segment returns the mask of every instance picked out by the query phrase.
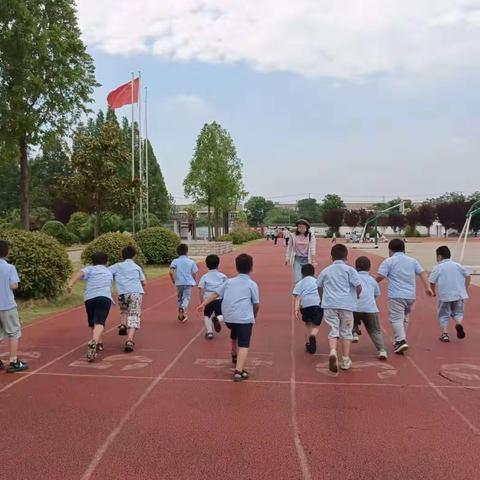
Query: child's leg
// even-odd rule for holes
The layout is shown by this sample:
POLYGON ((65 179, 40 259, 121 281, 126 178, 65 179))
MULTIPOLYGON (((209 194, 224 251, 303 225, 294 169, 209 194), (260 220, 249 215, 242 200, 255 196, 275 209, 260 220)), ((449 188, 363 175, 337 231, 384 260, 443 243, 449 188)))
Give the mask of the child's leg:
POLYGON ((208 334, 213 334, 213 324, 212 320, 210 316, 205 315, 204 318, 204 322, 207 335, 208 334))
POLYGON ((353 337, 352 333, 353 325, 353 312, 345 310, 339 310, 340 327, 339 331, 342 345, 342 355, 344 361, 350 358, 350 350, 351 344, 353 337))
POLYGON ((179 314, 182 308, 183 302, 184 287, 182 285, 178 285, 176 286, 177 292, 177 298, 178 306, 179 314))
POLYGON ((448 324, 452 313, 449 302, 440 302, 439 306, 439 310, 438 314, 440 327, 442 333, 448 333, 448 324))
POLYGON ((248 354, 252 332, 253 324, 238 324, 237 326, 238 346, 237 355, 236 372, 243 372, 245 364, 248 354))
POLYGON ((391 323, 394 336, 394 339, 396 343, 406 340, 405 324, 408 324, 408 317, 405 323, 406 311, 406 304, 407 300, 401 299, 388 299, 389 313, 389 318, 391 323))
POLYGON ((415 305, 415 301, 413 300, 405 300, 405 307, 404 322, 405 340, 406 338, 409 323, 409 319, 415 305))
POLYGON ((377 351, 385 351, 385 347, 379 321, 378 313, 365 313, 364 316, 364 321, 365 327, 377 351))
POLYGON ((92 340, 96 342, 94 343, 101 343, 102 335, 104 331, 104 325, 99 324, 95 324, 93 331, 92 340))
POLYGON ((329 360, 329 370, 335 373, 338 372, 338 364, 337 347, 339 335, 339 324, 338 310, 330 309, 324 309, 324 316, 326 323, 330 326, 330 331, 328 336, 328 340, 330 349, 329 360))
POLYGON ((192 287, 190 286, 186 286, 184 287, 183 296, 182 307, 186 315, 189 306, 191 295, 191 291, 192 287))
POLYGON ((455 327, 457 334, 457 338, 462 339, 466 336, 463 326, 464 310, 464 300, 459 300, 454 302, 453 301, 452 310, 452 316, 456 323, 455 327))
POLYGON ((248 354, 249 348, 243 347, 238 347, 237 354, 236 370, 240 372, 242 372, 244 369, 245 362, 247 358, 248 354))
POLYGON ((9 356, 10 354, 9 361, 10 363, 18 361, 17 360, 18 356, 18 346, 19 342, 18 338, 15 338, 9 337, 9 356))
POLYGON ((128 333, 127 342, 129 341, 133 342, 136 331, 140 328, 141 318, 141 308, 143 299, 143 295, 138 293, 134 293, 129 295, 129 304, 127 320, 128 333))

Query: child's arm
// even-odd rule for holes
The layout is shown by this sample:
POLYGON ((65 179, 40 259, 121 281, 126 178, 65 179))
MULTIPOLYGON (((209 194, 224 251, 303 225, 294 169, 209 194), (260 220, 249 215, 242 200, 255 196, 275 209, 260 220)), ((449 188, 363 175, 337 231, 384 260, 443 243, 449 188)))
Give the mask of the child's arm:
POLYGON ((384 275, 377 274, 375 278, 375 279, 377 282, 378 283, 379 283, 385 279, 387 277, 382 276, 384 275))
POLYGON ((427 273, 424 271, 420 273, 419 276, 424 286, 426 294, 431 297, 435 297, 435 293, 430 286, 429 279, 427 273))
POLYGON ((322 302, 323 294, 324 290, 323 287, 319 287, 318 289, 319 297, 320 295, 320 299, 322 302))
POLYGON ((256 319, 260 309, 260 304, 258 303, 256 304, 254 304, 253 307, 254 318, 256 319))
POLYGON ((465 279, 465 287, 468 292, 468 290, 469 289, 471 282, 471 275, 468 275, 465 279))
POLYGON ((84 272, 80 270, 80 271, 77 272, 73 274, 69 281, 67 288, 67 290, 70 294, 73 288, 76 283, 84 278, 84 272))
POLYGON ((436 284, 431 282, 430 283, 430 288, 433 293, 433 296, 436 296, 436 284))
POLYGON ((200 287, 199 286, 198 292, 199 290, 199 299, 200 303, 202 303, 204 295, 204 289, 200 287))
POLYGON ((301 320, 300 315, 300 305, 301 299, 299 295, 295 295, 295 305, 294 309, 295 313, 295 316, 297 320, 301 320))
POLYGON ((218 299, 221 296, 217 293, 213 293, 208 297, 197 307, 197 311, 200 312, 202 312, 205 307, 206 306, 218 299))
POLYGON ((174 268, 170 268, 169 273, 170 278, 173 284, 174 286, 175 284, 176 278, 175 274, 175 270, 174 268))
POLYGON ((359 285, 355 287, 356 289, 357 299, 359 299, 362 291, 362 287, 363 286, 359 285))

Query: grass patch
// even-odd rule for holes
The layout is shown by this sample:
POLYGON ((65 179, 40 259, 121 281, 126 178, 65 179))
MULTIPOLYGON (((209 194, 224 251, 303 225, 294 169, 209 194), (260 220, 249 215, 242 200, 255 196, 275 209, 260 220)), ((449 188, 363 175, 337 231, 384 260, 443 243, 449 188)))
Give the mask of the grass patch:
MULTIPOLYGON (((39 318, 55 314, 83 304, 83 298, 84 286, 83 282, 79 282, 75 286, 71 294, 65 295, 54 301, 44 300, 27 300, 17 299, 18 308, 21 320, 23 325, 33 322, 39 318)), ((143 268, 148 281, 153 280, 167 274, 170 269, 166 266, 162 266, 150 265, 143 268)), ((78 271, 81 265, 75 262, 73 270, 78 271)))

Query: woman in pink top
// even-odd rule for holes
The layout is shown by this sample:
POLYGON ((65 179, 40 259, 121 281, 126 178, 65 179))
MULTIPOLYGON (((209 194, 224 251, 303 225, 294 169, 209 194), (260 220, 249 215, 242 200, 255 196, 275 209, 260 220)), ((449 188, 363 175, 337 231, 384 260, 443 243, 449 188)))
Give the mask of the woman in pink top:
POLYGON ((309 263, 316 267, 316 238, 310 231, 310 225, 308 221, 301 219, 296 222, 297 229, 294 234, 285 229, 285 233, 291 239, 288 243, 286 254, 286 264, 292 265, 294 277, 294 282, 296 283, 302 279, 301 271, 302 265, 309 263))

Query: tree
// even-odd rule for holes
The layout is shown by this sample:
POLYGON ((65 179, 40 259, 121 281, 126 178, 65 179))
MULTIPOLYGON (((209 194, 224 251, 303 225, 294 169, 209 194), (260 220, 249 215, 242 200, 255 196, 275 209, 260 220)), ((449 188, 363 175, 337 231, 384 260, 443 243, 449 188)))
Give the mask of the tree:
POLYGON ((418 216, 418 223, 423 226, 427 228, 428 232, 428 236, 430 236, 430 229, 434 222, 436 217, 436 213, 435 208, 430 202, 424 202, 417 208, 418 216))
POLYGON ((15 150, 5 143, 0 140, 0 214, 3 215, 12 210, 18 207, 18 200, 20 191, 19 186, 20 172, 15 150))
POLYGON ((435 205, 437 216, 441 224, 447 229, 451 228, 460 231, 465 223, 466 218, 466 214, 469 208, 470 204, 465 198, 463 194, 459 194, 454 192, 455 193, 447 193, 435 200, 436 205, 435 205))
POLYGON ((338 232, 339 228, 343 225, 345 210, 342 208, 331 208, 324 213, 323 220, 333 231, 338 232))
POLYGON ((405 215, 398 213, 390 213, 388 216, 388 226, 390 226, 396 233, 397 231, 398 230, 402 230, 405 226, 407 221, 405 215))
POLYGON ((312 198, 306 198, 298 201, 297 204, 297 208, 299 217, 307 220, 311 222, 321 222, 321 216, 320 205, 318 204, 316 199, 312 198))
POLYGON ((344 220, 345 224, 351 228, 354 228, 358 226, 360 218, 358 211, 354 210, 346 210, 345 213, 344 220))
POLYGON ((337 209, 345 209, 345 205, 341 197, 335 194, 327 194, 320 205, 320 211, 323 221, 328 224, 325 219, 327 214, 330 210, 337 209))
POLYGON ((414 208, 413 208, 409 210, 405 216, 406 224, 412 229, 410 230, 415 230, 415 229, 419 222, 419 213, 418 209, 414 208))
POLYGON ((276 225, 287 225, 291 224, 291 220, 296 216, 294 212, 287 208, 275 207, 270 210, 265 218, 264 223, 271 226, 276 225))
POLYGON ((373 214, 373 212, 372 211, 368 211, 364 209, 358 209, 357 212, 359 220, 359 224, 363 227, 366 223, 368 219, 372 218, 373 214))
POLYGON ((108 211, 122 213, 129 210, 138 192, 138 183, 123 179, 118 172, 124 164, 131 160, 120 129, 116 123, 110 121, 102 125, 98 136, 82 131, 76 135, 74 152, 71 159, 72 175, 63 178, 64 190, 68 197, 75 201, 83 211, 95 214, 95 237, 100 234, 103 213, 108 211))
POLYGON ((215 122, 209 124, 205 124, 198 137, 194 154, 190 164, 190 170, 184 181, 185 196, 193 198, 196 203, 206 205, 208 210, 209 232, 209 239, 211 239, 212 209, 215 215, 215 236, 218 237, 221 214, 235 207, 245 195, 242 176, 242 164, 237 155, 236 149, 230 134, 217 123, 215 122))
POLYGON ((53 130, 61 134, 86 110, 85 103, 90 101, 93 89, 96 85, 93 60, 86 51, 77 22, 74 0, 1 0, 0 5, 0 99, 0 135, 15 150, 20 166, 20 199, 22 224, 25 229, 29 229, 29 172, 28 157, 29 147, 39 145, 46 131, 53 130))
POLYGON ((272 201, 268 200, 261 196, 253 196, 245 203, 244 207, 247 215, 247 219, 248 225, 257 227, 263 224, 268 212, 274 208, 274 204, 272 201))

